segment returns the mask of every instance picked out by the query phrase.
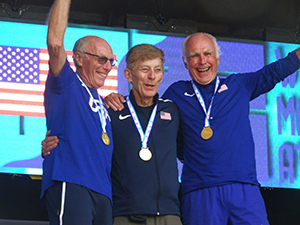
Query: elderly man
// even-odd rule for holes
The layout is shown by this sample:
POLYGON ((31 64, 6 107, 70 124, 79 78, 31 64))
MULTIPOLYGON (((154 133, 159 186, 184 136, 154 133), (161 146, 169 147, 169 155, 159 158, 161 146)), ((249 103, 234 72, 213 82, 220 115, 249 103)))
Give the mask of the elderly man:
POLYGON ((46 84, 44 105, 46 114, 47 128, 54 135, 58 136, 60 142, 49 157, 44 158, 43 166, 42 197, 45 201, 49 217, 50 224, 90 225, 95 224, 107 225, 112 223, 112 195, 110 174, 112 153, 113 149, 111 127, 104 103, 96 90, 103 85, 106 77, 115 63, 111 47, 104 39, 94 36, 86 36, 77 41, 73 50, 73 55, 76 67, 76 73, 71 69, 64 48, 64 34, 67 26, 70 0, 56 0, 50 12, 48 27, 47 43, 50 60, 49 64, 50 70, 46 84))
MULTIPOLYGON (((217 77, 217 72, 220 61, 220 50, 215 38, 211 35, 206 33, 195 33, 185 39, 182 45, 183 61, 192 79, 191 81, 180 81, 173 84, 169 87, 163 96, 164 99, 170 99, 177 104, 180 112, 181 122, 180 131, 183 137, 183 148, 178 155, 184 155, 184 162, 182 178, 182 220, 185 225, 202 225, 253 224, 268 224, 264 202, 260 192, 256 174, 254 146, 249 117, 249 102, 260 95, 269 91, 280 81, 297 70, 300 66, 300 49, 292 52, 285 58, 269 65, 256 72, 241 74, 234 74, 226 78, 217 77)), ((123 109, 121 96, 106 101, 107 105, 117 110, 123 109)))
MULTIPOLYGON (((127 54, 126 59, 126 68, 123 73, 132 86, 132 90, 123 105, 123 110, 119 112, 109 109, 113 131, 114 148, 111 174, 113 191, 113 207, 114 225, 133 225, 137 224, 158 225, 181 225, 178 195, 179 188, 176 155, 176 151, 177 145, 176 140, 179 127, 179 114, 176 105, 170 101, 165 101, 159 98, 157 93, 158 87, 163 78, 164 72, 164 52, 152 45, 146 44, 141 44, 131 48, 127 54)), ((47 137, 44 143, 43 152, 46 157, 51 148, 56 145, 58 140, 54 137, 47 137)))
POLYGON ((139 223, 150 225, 181 225, 180 218, 178 195, 179 188, 176 157, 176 141, 179 125, 179 114, 176 105, 169 101, 165 101, 159 98, 157 93, 158 87, 162 80, 164 72, 164 52, 154 46, 146 44, 141 44, 130 49, 126 57, 126 68, 124 71, 125 78, 132 84, 132 90, 123 105, 124 109, 121 112, 109 110, 112 121, 114 146, 113 160, 112 165, 113 201, 114 205, 113 209, 114 221, 114 225, 131 225, 139 223))
POLYGON ((220 61, 220 51, 215 38, 207 33, 195 33, 184 40, 182 47, 184 64, 192 79, 191 81, 180 81, 173 84, 168 88, 163 97, 173 100, 177 105, 180 111, 181 121, 181 130, 184 142, 183 148, 184 162, 182 178, 182 211, 183 223, 187 225, 214 224, 222 225, 231 224, 268 224, 264 202, 260 192, 256 174, 254 145, 249 118, 249 102, 260 95, 269 91, 280 81, 297 70, 300 66, 300 48, 291 53, 285 58, 269 65, 256 72, 241 74, 234 74, 226 78, 217 77, 217 72, 220 61))

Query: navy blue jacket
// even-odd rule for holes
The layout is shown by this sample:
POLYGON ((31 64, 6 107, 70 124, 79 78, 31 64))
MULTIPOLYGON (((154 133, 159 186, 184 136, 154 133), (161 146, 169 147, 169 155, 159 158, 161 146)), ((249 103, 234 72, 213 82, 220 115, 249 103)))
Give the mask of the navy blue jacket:
MULTIPOLYGON (((156 95, 154 102, 158 104, 155 121, 149 139, 148 146, 152 153, 152 158, 148 161, 144 161, 139 158, 139 152, 141 148, 141 142, 140 137, 129 111, 126 102, 124 104, 124 110, 116 112, 110 109, 109 111, 113 132, 114 149, 113 153, 112 170, 111 174, 113 189, 113 216, 136 215, 180 215, 178 195, 179 188, 177 164, 176 157, 176 140, 179 127, 179 115, 177 107, 172 101, 164 101, 156 95)), ((144 131, 145 131, 150 116, 155 104, 149 107, 139 107, 135 101, 132 91, 130 94, 130 101, 134 107, 144 131)))

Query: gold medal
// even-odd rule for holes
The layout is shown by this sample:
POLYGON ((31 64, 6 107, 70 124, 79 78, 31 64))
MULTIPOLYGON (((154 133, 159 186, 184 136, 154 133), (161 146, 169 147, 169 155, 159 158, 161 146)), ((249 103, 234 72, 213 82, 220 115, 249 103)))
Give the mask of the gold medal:
POLYGON ((209 127, 204 127, 202 131, 201 132, 201 137, 205 140, 210 139, 212 137, 213 133, 212 129, 208 126, 209 127))
POLYGON ((110 144, 110 140, 107 134, 108 133, 102 132, 102 139, 105 145, 109 145, 110 144))
POLYGON ((141 150, 139 152, 139 157, 144 161, 148 161, 152 158, 152 154, 150 150, 148 149, 150 148, 141 148, 141 150))

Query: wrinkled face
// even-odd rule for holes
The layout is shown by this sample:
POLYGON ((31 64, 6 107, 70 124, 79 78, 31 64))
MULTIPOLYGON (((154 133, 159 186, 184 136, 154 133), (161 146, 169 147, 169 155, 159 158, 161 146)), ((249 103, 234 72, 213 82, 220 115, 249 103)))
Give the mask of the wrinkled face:
POLYGON ((137 104, 141 106, 148 106, 143 103, 147 102, 151 104, 153 103, 153 96, 157 93, 160 82, 161 83, 164 74, 162 60, 158 57, 153 59, 142 61, 137 62, 132 70, 128 69, 128 68, 123 71, 128 81, 132 84, 132 88, 137 104))
POLYGON ((110 60, 108 60, 104 63, 99 60, 98 57, 87 54, 86 53, 97 55, 101 57, 105 57, 109 59, 113 59, 113 54, 112 50, 110 46, 107 42, 102 39, 98 38, 91 38, 84 51, 87 53, 80 52, 76 52, 75 57, 77 57, 77 63, 80 67, 76 69, 81 78, 87 86, 96 90, 97 89, 104 85, 105 80, 109 72, 111 71, 112 67, 110 60))
POLYGON ((204 85, 208 84, 215 79, 220 61, 220 58, 216 58, 216 49, 214 44, 210 37, 204 34, 199 33, 192 36, 187 40, 186 47, 186 62, 184 62, 186 68, 187 68, 192 79, 200 84, 204 85))

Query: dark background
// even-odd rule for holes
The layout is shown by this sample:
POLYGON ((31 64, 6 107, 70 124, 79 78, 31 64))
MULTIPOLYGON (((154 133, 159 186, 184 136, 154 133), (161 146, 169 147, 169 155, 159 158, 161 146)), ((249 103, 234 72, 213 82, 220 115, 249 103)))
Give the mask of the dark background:
MULTIPOLYGON (((70 12, 70 23, 88 24, 112 27, 143 28, 170 32, 189 33, 197 31, 206 31, 218 37, 224 37, 287 42, 293 42, 300 43, 300 0, 188 0, 180 1, 178 0, 73 0, 70 12)), ((54 0, 0 0, 0 18, 19 20, 32 20, 44 23, 48 12, 54 0)))
MULTIPOLYGON (((246 1, 240 0, 187 0, 183 1, 173 0, 96 0, 72 1, 69 22, 73 23, 122 28, 129 28, 188 34, 198 31, 208 32, 218 37, 222 37, 269 41, 275 41, 293 43, 300 43, 300 0, 250 0, 246 1)), ((34 180, 26 175, 0 174, 0 224, 12 224, 5 220, 23 221, 15 224, 25 224, 25 221, 47 221, 47 216, 45 207, 39 199, 41 184, 41 180, 34 180)), ((264 198, 271 225, 300 225, 300 189, 286 189, 260 188, 264 198)), ((49 0, 0 0, 0 20, 23 22, 45 23, 46 18, 53 1, 49 0)))

